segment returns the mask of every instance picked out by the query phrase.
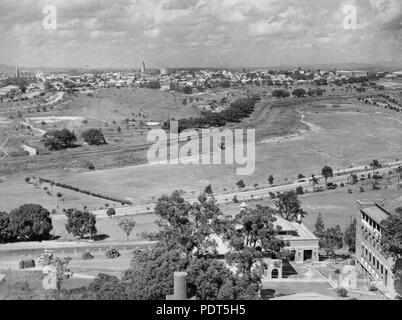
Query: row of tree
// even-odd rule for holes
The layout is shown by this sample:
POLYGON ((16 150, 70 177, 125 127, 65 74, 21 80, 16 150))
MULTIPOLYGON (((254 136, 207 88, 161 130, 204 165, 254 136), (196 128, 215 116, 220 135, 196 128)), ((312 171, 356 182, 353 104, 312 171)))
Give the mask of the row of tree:
MULTIPOLYGON (((256 95, 250 95, 249 97, 243 98, 238 99, 231 104, 229 108, 219 113, 209 112, 204 113, 202 117, 196 118, 191 118, 187 119, 185 118, 178 120, 178 127, 179 132, 187 129, 196 128, 201 128, 220 127, 224 125, 229 122, 239 122, 243 119, 249 116, 255 110, 255 105, 261 98, 256 95)), ((164 124, 163 129, 168 130, 170 129, 170 121, 166 121, 164 124)))
MULTIPOLYGON (((53 151, 56 150, 61 150, 75 147, 75 144, 77 140, 75 133, 66 129, 60 130, 54 130, 46 132, 42 139, 42 142, 46 148, 53 151)), ((88 129, 83 132, 81 136, 85 142, 91 145, 98 145, 107 144, 103 134, 101 130, 97 129, 88 129)))

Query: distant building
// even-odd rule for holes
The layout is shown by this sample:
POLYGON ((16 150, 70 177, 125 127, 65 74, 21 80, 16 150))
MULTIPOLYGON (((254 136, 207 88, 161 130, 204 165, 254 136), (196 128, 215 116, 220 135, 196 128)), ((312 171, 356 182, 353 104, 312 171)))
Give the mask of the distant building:
POLYGON ((143 74, 147 71, 146 70, 145 62, 142 62, 141 74, 142 72, 143 74))
POLYGON ((402 78, 402 71, 397 71, 392 73, 392 77, 397 78, 402 78))
POLYGON ((15 78, 18 78, 16 79, 20 78, 20 71, 18 67, 16 67, 15 72, 15 78))
POLYGON ((368 73, 365 71, 352 71, 346 70, 348 71, 342 70, 340 70, 336 72, 336 75, 339 77, 349 77, 347 78, 353 77, 357 78, 366 77, 368 76, 368 73))
MULTIPOLYGON (((391 296, 395 296, 393 271, 392 271, 395 261, 391 258, 385 257, 380 247, 381 229, 381 223, 390 216, 392 211, 395 210, 394 200, 381 202, 379 201, 370 201, 358 200, 359 212, 356 225, 356 256, 357 262, 356 266, 358 272, 368 277, 377 288, 385 294, 391 296)), ((399 204, 402 205, 402 200, 399 198, 399 204)))
POLYGON ((163 75, 167 75, 169 72, 167 68, 162 68, 160 69, 160 73, 163 77, 163 75))

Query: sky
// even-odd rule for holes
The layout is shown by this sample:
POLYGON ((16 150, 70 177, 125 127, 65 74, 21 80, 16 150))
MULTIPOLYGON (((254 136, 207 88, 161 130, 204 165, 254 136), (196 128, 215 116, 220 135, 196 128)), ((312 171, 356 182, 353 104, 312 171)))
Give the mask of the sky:
POLYGON ((42 67, 139 68, 144 60, 148 68, 175 67, 266 67, 345 63, 366 63, 375 64, 392 61, 402 65, 402 0, 67 0, 0 0, 0 64, 25 67, 42 67), (350 27, 349 11, 344 13, 345 6, 353 6, 356 10, 357 23, 353 29, 345 27, 344 19, 350 27), (49 5, 57 11, 49 16, 49 5), (55 15, 58 23, 53 24, 55 15))

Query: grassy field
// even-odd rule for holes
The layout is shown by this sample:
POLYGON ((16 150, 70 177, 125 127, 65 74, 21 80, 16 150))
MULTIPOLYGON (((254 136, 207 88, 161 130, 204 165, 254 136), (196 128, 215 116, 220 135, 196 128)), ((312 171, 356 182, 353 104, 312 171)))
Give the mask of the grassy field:
POLYGON ((206 185, 211 184, 217 193, 222 193, 226 190, 236 190, 235 183, 242 178, 249 187, 255 183, 262 185, 267 184, 267 180, 270 174, 274 175, 276 184, 296 180, 299 173, 309 176, 314 173, 319 174, 323 166, 327 164, 336 169, 342 169, 354 165, 368 165, 373 158, 381 161, 392 161, 401 157, 402 153, 400 142, 402 138, 402 119, 399 114, 391 114, 384 111, 363 105, 351 104, 344 104, 336 107, 323 105, 307 105, 300 110, 304 115, 304 121, 312 126, 312 130, 305 131, 301 134, 283 139, 266 139, 259 142, 256 147, 256 169, 254 174, 245 177, 237 176, 235 165, 153 165, 121 168, 92 172, 85 172, 78 175, 60 173, 51 177, 56 180, 93 190, 122 197, 132 198, 137 203, 152 201, 154 198, 177 189, 182 189, 189 195, 202 191, 206 185))
MULTIPOLYGON (((334 168, 343 168, 358 164, 366 165, 372 160, 389 161, 400 157, 402 151, 400 146, 402 117, 397 113, 358 103, 356 97, 350 97, 350 88, 328 88, 327 97, 316 99, 292 100, 279 102, 268 97, 270 91, 262 87, 252 87, 252 91, 261 94, 264 98, 252 116, 239 124, 228 126, 255 128, 257 133, 256 158, 256 170, 251 176, 237 177, 235 165, 183 165, 133 166, 145 162, 145 151, 137 152, 119 149, 114 153, 108 153, 111 149, 145 140, 145 135, 140 135, 141 128, 140 121, 159 121, 166 117, 196 116, 198 112, 194 105, 196 101, 185 106, 181 102, 183 95, 143 89, 104 89, 91 96, 70 97, 50 113, 57 116, 78 115, 88 119, 88 125, 79 121, 78 126, 101 126, 110 145, 95 148, 103 154, 90 153, 95 147, 84 146, 77 149, 90 152, 80 157, 74 157, 76 151, 56 153, 58 161, 39 161, 34 158, 20 164, 4 161, 0 161, 0 172, 12 169, 17 172, 24 171, 86 189, 123 198, 131 198, 137 203, 148 203, 163 194, 182 188, 189 196, 194 196, 208 184, 212 184, 217 194, 236 190, 235 183, 242 178, 249 187, 257 182, 260 186, 267 185, 267 177, 272 173, 277 184, 295 180, 299 172, 307 176, 319 172, 326 163, 334 168), (96 168, 105 170, 90 171, 83 169, 80 161, 91 161, 96 168), (121 124, 124 119, 132 119, 128 129, 121 124), (123 127, 120 135, 116 130, 117 126, 123 127)), ((105 206, 105 201, 80 194, 63 191, 65 202, 59 204, 55 197, 49 197, 44 191, 25 185, 23 173, 1 177, 0 191, 3 196, 0 200, 0 210, 9 210, 27 202, 36 202, 50 209, 71 207, 98 209, 105 206)), ((231 99, 244 95, 251 88, 244 87, 229 92, 223 91, 194 95, 202 102, 227 96, 231 99)))
MULTIPOLYGON (((97 219, 96 227, 98 231, 98 235, 102 237, 106 241, 126 241, 127 239, 126 235, 118 225, 120 219, 115 218, 115 219, 104 218, 100 219, 97 219)), ((141 216, 129 217, 136 222, 136 224, 130 236, 130 240, 144 240, 141 236, 141 232, 152 232, 157 231, 157 226, 155 225, 155 221, 158 218, 154 215, 139 215, 141 216)), ((60 236, 60 240, 64 241, 75 240, 72 235, 67 233, 65 229, 65 225, 66 221, 57 220, 53 222, 54 232, 56 235, 60 236)))

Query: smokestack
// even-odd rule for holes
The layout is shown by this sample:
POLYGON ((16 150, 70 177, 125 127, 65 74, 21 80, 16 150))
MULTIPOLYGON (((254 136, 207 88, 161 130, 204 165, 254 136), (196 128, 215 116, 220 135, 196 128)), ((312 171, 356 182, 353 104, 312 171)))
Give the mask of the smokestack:
POLYGON ((173 296, 174 300, 187 300, 187 280, 186 282, 187 273, 185 272, 175 272, 174 275, 174 294, 173 296))
POLYGON ((174 294, 172 295, 167 295, 166 298, 168 300, 188 300, 187 297, 187 279, 186 281, 187 273, 185 272, 175 272, 174 275, 174 294))

